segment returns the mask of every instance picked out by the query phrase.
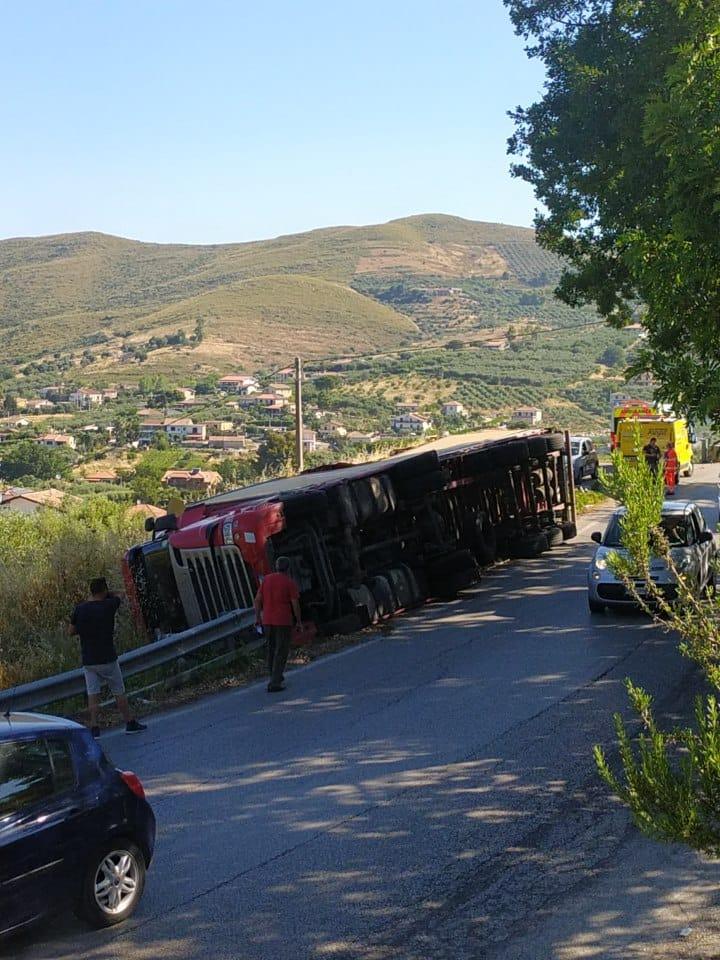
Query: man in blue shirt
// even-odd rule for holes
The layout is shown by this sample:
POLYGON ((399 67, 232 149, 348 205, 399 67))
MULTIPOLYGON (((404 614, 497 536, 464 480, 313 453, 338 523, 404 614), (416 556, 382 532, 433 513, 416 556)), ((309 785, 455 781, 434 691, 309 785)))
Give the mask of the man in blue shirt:
POLYGON ((121 603, 120 598, 110 593, 105 578, 95 578, 90 585, 91 598, 75 607, 70 619, 70 635, 76 635, 80 638, 82 661, 86 683, 91 730, 94 737, 99 737, 98 712, 100 696, 103 685, 107 684, 115 697, 118 709, 125 722, 127 734, 142 732, 146 727, 131 716, 117 653, 114 644, 115 616, 121 603))

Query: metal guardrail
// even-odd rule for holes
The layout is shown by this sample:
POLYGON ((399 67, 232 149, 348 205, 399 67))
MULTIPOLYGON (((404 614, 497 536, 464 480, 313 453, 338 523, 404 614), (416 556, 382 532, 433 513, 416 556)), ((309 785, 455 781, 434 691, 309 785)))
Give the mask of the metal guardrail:
MULTIPOLYGON (((256 620, 254 609, 235 611, 209 623, 202 624, 176 634, 171 634, 151 643, 122 654, 119 659, 125 677, 129 677, 170 662, 214 642, 230 638, 234 635, 253 626, 256 620)), ((64 699, 84 693, 85 683, 82 667, 67 672, 0 691, 0 714, 8 710, 31 710, 64 699)))

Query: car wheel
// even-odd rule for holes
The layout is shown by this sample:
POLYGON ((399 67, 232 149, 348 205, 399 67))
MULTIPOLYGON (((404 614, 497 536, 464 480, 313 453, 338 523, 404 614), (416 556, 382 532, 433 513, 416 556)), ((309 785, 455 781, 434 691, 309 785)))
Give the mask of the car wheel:
POLYGON ((146 868, 145 858, 139 847, 132 841, 118 839, 106 843, 89 861, 83 882, 79 914, 95 927, 108 927, 123 921, 133 913, 141 898, 145 884, 146 868))
POLYGON ((606 605, 593 599, 588 596, 588 605, 590 613, 604 613, 606 609, 606 605))
POLYGON ((694 464, 692 461, 688 466, 683 472, 683 476, 689 478, 693 476, 694 470, 694 464))

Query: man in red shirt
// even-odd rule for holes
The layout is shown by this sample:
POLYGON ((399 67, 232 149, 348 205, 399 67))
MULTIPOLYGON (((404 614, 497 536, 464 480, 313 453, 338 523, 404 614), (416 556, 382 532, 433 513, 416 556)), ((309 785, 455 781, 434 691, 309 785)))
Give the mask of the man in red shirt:
POLYGON ((266 575, 263 579, 257 592, 254 603, 257 619, 262 622, 266 635, 266 652, 270 681, 267 688, 269 693, 279 692, 285 689, 284 678, 284 671, 290 648, 292 627, 294 622, 301 626, 302 622, 299 601, 299 591, 296 583, 288 574, 290 563, 288 557, 278 557, 275 564, 276 572, 266 575))

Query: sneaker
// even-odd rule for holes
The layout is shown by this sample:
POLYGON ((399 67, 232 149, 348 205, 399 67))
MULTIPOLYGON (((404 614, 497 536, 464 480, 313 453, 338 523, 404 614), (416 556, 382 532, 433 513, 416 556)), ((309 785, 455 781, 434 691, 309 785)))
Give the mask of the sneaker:
POLYGON ((101 734, 100 727, 98 726, 94 726, 92 727, 91 728, 91 734, 93 738, 97 739, 99 738, 101 734))
POLYGON ((275 693, 280 692, 286 689, 285 683, 278 684, 274 684, 270 683, 272 684, 268 684, 267 691, 270 693, 275 693))
POLYGON ((126 734, 130 734, 139 733, 147 729, 146 725, 141 723, 135 719, 131 719, 126 725, 126 734))

